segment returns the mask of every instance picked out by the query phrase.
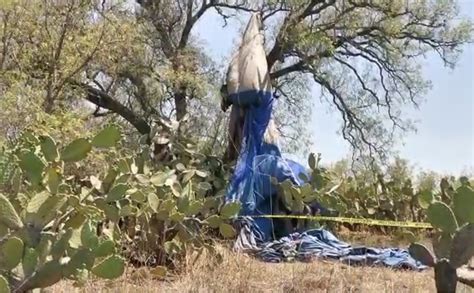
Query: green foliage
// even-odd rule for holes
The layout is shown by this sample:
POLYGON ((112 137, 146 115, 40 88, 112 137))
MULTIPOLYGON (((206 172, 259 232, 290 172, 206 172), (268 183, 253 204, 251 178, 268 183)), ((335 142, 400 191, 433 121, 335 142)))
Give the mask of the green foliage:
POLYGON ((456 193, 454 194, 453 201, 453 209, 456 215, 456 217, 460 225, 462 225, 465 223, 474 223, 474 209, 471 207, 474 207, 474 192, 472 188, 467 185, 463 185, 458 188, 456 193))
POLYGON ((8 282, 4 276, 0 275, 0 292, 5 293, 9 293, 10 291, 9 283, 8 282))
MULTIPOLYGON (((455 292, 457 280, 456 270, 466 265, 470 259, 474 257, 474 225, 471 221, 470 215, 474 209, 474 202, 472 199, 474 192, 468 181, 461 178, 459 187, 454 191, 453 198, 451 205, 435 200, 427 207, 427 217, 429 221, 436 230, 434 238, 433 245, 438 260, 436 260, 432 253, 417 243, 413 243, 410 247, 410 251, 411 255, 423 263, 427 265, 435 267, 435 276, 438 292, 455 292)), ((442 182, 441 188, 445 191, 450 189, 446 180, 442 182)))
POLYGON ((0 194, 0 224, 5 226, 10 229, 20 229, 24 226, 18 214, 9 200, 4 195, 0 194))
POLYGON ((86 139, 82 138, 80 138, 75 140, 68 145, 62 150, 61 155, 61 159, 65 162, 76 162, 85 159, 88 153, 91 151, 92 147, 91 143, 86 139))
POLYGON ((118 278, 124 271, 127 260, 144 264, 167 265, 183 256, 189 248, 205 248, 213 250, 204 228, 216 229, 224 239, 234 237, 236 233, 230 222, 239 212, 240 204, 230 203, 219 208, 227 174, 218 158, 199 154, 195 145, 175 134, 168 142, 173 152, 169 161, 153 161, 149 145, 141 145, 137 150, 122 148, 121 134, 116 126, 109 126, 91 137, 77 138, 63 147, 46 135, 37 136, 28 132, 12 152, 21 171, 23 184, 16 194, 0 195, 0 226, 5 228, 0 231, 0 274, 4 276, 14 291, 28 290, 48 287, 63 279, 73 280, 78 285, 83 284, 90 274, 107 279, 118 278), (80 166, 95 153, 102 153, 108 160, 108 169, 94 176, 79 177, 69 173, 69 163, 80 166))
POLYGON ((429 221, 434 227, 439 229, 446 233, 450 234, 455 232, 458 226, 456 219, 454 214, 449 206, 442 202, 433 202, 428 208, 427 212, 427 216, 429 221))
POLYGON ((119 140, 120 140, 121 136, 119 129, 115 126, 109 126, 97 134, 92 140, 91 144, 95 147, 106 147, 104 148, 115 146, 119 140))
POLYGON ((66 161, 78 161, 85 158, 91 149, 89 139, 84 138, 76 140, 61 149, 48 135, 37 138, 33 135, 27 134, 33 144, 27 143, 18 146, 15 152, 21 169, 30 185, 25 185, 15 199, 14 194, 9 197, 0 194, 0 223, 8 228, 0 238, 0 273, 5 277, 13 291, 26 291, 50 286, 64 278, 79 280, 84 274, 84 270, 91 270, 96 262, 98 269, 93 269, 100 275, 104 267, 110 271, 103 276, 116 279, 124 269, 124 262, 117 262, 118 256, 115 249, 116 241, 111 235, 98 235, 96 230, 97 220, 102 218, 103 213, 96 205, 92 193, 83 187, 77 186, 66 176, 64 166, 66 161), (107 265, 109 257, 114 266, 112 271, 107 265), (30 149, 39 150, 34 152, 30 149))
POLYGON ((436 261, 434 255, 423 245, 418 243, 414 243, 410 245, 409 250, 410 255, 411 255, 418 260, 424 265, 433 267, 435 265, 436 261))
POLYGON ((114 279, 119 277, 123 274, 125 265, 125 262, 123 258, 116 256, 110 256, 103 261, 92 268, 92 272, 97 276, 101 278, 108 279, 114 279))

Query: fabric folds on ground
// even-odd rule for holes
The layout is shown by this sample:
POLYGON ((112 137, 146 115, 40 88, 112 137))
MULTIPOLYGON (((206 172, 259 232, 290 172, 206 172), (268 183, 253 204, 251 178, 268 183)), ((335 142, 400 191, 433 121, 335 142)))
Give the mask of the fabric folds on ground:
POLYGON ((394 248, 379 248, 360 246, 353 246, 339 239, 329 231, 325 229, 313 229, 299 233, 293 233, 280 239, 270 240, 264 240, 265 237, 254 220, 250 217, 244 217, 238 220, 240 227, 240 232, 234 246, 234 251, 246 253, 253 255, 262 261, 274 263, 293 261, 298 261, 307 262, 316 259, 334 260, 342 262, 349 265, 360 266, 380 266, 389 267, 395 269, 404 269, 418 271, 425 270, 427 267, 411 257, 408 251, 404 249, 394 248))

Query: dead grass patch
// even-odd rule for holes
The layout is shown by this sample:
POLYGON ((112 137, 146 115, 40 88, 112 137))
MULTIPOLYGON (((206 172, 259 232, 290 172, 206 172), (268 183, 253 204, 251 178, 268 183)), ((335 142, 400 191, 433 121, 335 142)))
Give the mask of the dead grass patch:
MULTIPOLYGON (((91 281, 85 288, 75 289, 70 282, 63 282, 52 288, 50 292, 64 292, 69 293, 78 292, 141 292, 187 292, 191 293, 212 292, 288 292, 292 293, 305 292, 436 292, 433 277, 433 271, 418 272, 398 270, 379 267, 354 267, 337 262, 318 259, 308 263, 297 262, 293 263, 263 263, 247 255, 234 253, 224 245, 220 245, 218 249, 223 255, 222 261, 218 262, 208 255, 204 255, 194 263, 189 262, 185 265, 181 274, 170 278, 165 281, 154 279, 148 269, 136 270, 130 268, 121 279, 112 282, 100 281, 91 281)), ((382 244, 382 246, 393 245, 393 241, 384 236, 362 235, 352 235, 339 234, 340 237, 352 243, 370 245, 382 244)), ((459 292, 474 292, 469 289, 461 287, 459 292)))

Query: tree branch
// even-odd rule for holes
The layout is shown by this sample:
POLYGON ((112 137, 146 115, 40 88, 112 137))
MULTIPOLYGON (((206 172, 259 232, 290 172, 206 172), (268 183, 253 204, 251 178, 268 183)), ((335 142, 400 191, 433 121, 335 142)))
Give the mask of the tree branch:
POLYGON ((143 119, 134 113, 128 108, 121 104, 108 94, 85 83, 74 81, 76 80, 70 80, 69 82, 73 87, 80 88, 86 91, 86 95, 85 99, 94 104, 102 108, 107 109, 119 115, 131 124, 142 134, 149 134, 151 129, 148 123, 143 119))

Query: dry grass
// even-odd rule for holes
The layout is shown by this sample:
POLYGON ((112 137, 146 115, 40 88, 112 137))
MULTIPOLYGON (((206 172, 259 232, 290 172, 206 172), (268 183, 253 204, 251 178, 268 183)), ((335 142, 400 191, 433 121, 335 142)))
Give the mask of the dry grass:
MULTIPOLYGON (((245 255, 233 253, 229 250, 220 245, 219 249, 223 255, 223 261, 218 263, 208 256, 203 256, 194 263, 186 265, 183 273, 165 281, 155 280, 148 270, 135 271, 131 269, 119 280, 113 282, 93 281, 84 288, 80 289, 73 288, 70 283, 64 282, 52 288, 51 292, 201 292, 346 292, 435 292, 432 270, 424 272, 400 271, 377 267, 351 267, 340 263, 318 260, 308 263, 287 263, 275 264, 263 263, 245 255)), ((371 245, 393 245, 393 241, 385 237, 364 236, 359 234, 356 238, 351 235, 340 236, 356 243, 371 245)), ((471 292, 460 287, 459 292, 471 292)))

